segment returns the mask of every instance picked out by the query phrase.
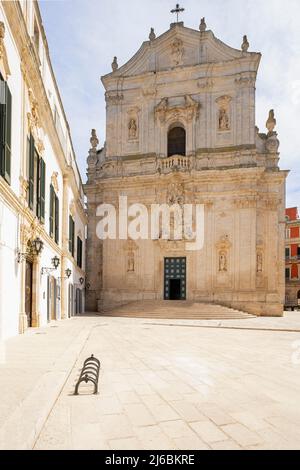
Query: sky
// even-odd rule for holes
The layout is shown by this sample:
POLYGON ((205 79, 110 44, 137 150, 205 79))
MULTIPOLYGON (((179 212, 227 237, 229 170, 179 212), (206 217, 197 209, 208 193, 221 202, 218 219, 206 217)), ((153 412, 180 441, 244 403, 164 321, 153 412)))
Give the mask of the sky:
MULTIPOLYGON (((104 89, 100 80, 101 76, 111 72, 111 64, 113 57, 117 55, 119 67, 128 61, 148 37, 150 28, 154 27, 157 36, 166 31, 175 18, 169 11, 175 7, 175 1, 166 0, 39 0, 40 7, 49 46, 52 63, 71 130, 72 139, 83 181, 86 180, 86 160, 90 146, 89 140, 92 127, 96 129, 101 147, 105 139, 105 112, 104 89)), ((181 17, 187 27, 198 29, 201 17, 205 17, 207 26, 221 40, 231 46, 240 49, 243 35, 247 34, 250 45, 249 51, 262 52, 262 59, 258 75, 256 97, 256 122, 261 132, 265 132, 265 125, 270 109, 274 109, 281 152, 280 167, 285 170, 291 170, 287 180, 287 207, 300 206, 300 122, 300 0, 182 0, 181 5, 185 10, 181 17)))

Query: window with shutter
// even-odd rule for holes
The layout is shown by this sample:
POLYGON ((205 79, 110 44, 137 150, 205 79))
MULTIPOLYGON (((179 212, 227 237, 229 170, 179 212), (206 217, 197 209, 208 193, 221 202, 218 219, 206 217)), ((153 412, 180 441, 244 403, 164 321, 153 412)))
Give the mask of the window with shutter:
POLYGON ((59 243, 59 200, 56 194, 55 195, 55 242, 58 243, 59 243))
POLYGON ((40 160, 40 186, 39 190, 40 194, 40 220, 43 224, 45 221, 45 188, 46 170, 46 166, 44 161, 41 157, 40 160))
POLYGON ((77 236, 77 264, 81 269, 82 267, 82 241, 79 236, 78 238, 77 236))
POLYGON ((34 144, 34 140, 32 135, 31 133, 28 139, 28 193, 28 204, 31 210, 33 210, 34 206, 34 192, 35 184, 34 186, 35 170, 35 161, 34 144))
POLYGON ((74 258, 74 242, 75 228, 75 224, 73 219, 71 215, 69 217, 69 251, 72 255, 74 258))
POLYGON ((12 115, 12 98, 11 93, 7 84, 1 77, 1 85, 0 118, 0 173, 3 178, 10 184, 11 178, 11 137, 12 115))
POLYGON ((49 234, 51 238, 53 238, 54 232, 54 189, 52 185, 50 185, 50 201, 49 220, 49 234))

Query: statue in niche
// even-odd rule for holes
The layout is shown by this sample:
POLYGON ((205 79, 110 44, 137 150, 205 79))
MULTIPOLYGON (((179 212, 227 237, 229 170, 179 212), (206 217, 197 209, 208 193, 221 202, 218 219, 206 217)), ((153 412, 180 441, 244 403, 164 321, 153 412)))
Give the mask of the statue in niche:
POLYGON ((219 272, 227 272, 227 256, 225 252, 220 252, 219 257, 219 272))
POLYGON ((127 272, 134 272, 135 270, 135 266, 134 255, 133 251, 129 251, 131 252, 128 252, 127 263, 127 272))
POLYGON ((219 111, 219 130, 229 130, 230 128, 229 121, 229 117, 226 109, 225 108, 221 108, 219 111))
POLYGON ((183 41, 181 39, 177 38, 173 41, 172 46, 172 58, 175 65, 182 65, 182 59, 184 51, 183 45, 183 41))
POLYGON ((257 272, 260 273, 262 272, 263 262, 263 258, 262 253, 257 253, 257 272))
POLYGON ((130 120, 128 125, 129 133, 129 138, 132 139, 136 139, 137 137, 137 124, 135 119, 133 118, 131 119, 130 120))

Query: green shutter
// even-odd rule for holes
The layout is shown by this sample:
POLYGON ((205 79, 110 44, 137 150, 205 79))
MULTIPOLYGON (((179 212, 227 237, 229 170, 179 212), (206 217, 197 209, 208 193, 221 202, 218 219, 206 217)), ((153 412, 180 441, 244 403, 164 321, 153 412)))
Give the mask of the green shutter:
POLYGON ((28 204, 31 210, 33 210, 34 200, 34 140, 32 134, 30 134, 30 137, 28 141, 29 149, 29 153, 28 151, 29 156, 28 169, 29 169, 28 176, 28 204))
POLYGON ((59 243, 59 200, 57 196, 55 194, 55 242, 58 243, 59 243))
POLYGON ((35 212, 36 216, 40 219, 40 202, 41 196, 40 192, 41 186, 41 160, 35 148, 34 152, 35 156, 36 168, 36 175, 35 186, 36 196, 35 201, 36 199, 35 212))
POLYGON ((53 227, 54 229, 54 220, 53 215, 54 207, 54 189, 51 183, 50 188, 50 202, 49 221, 49 233, 50 237, 53 237, 54 232, 53 227))
POLYGON ((6 129, 5 142, 5 171, 4 176, 7 182, 10 183, 11 179, 11 138, 12 116, 12 96, 8 86, 6 85, 6 120, 5 125, 6 129))
MULTIPOLYGON (((5 104, 1 100, 0 105, 0 172, 1 176, 4 176, 5 162, 4 156, 5 156, 4 150, 5 146, 5 104)), ((1 81, 0 84, 1 88, 4 88, 5 84, 5 83, 1 81)), ((2 94, 1 92, 1 96, 5 97, 5 92, 3 92, 2 94)))
POLYGON ((4 91, 1 95, 5 102, 0 104, 0 169, 0 173, 5 179, 9 184, 11 180, 11 137, 12 115, 12 97, 8 86, 6 82, 1 82, 2 89, 4 86, 4 91))
POLYGON ((74 242, 75 228, 75 224, 71 215, 69 217, 69 251, 72 255, 74 258, 74 242))
POLYGON ((45 188, 46 170, 46 166, 44 161, 41 157, 40 160, 40 186, 39 190, 40 196, 40 219, 43 224, 45 221, 45 188))
POLYGON ((70 214, 69 219, 69 252, 72 253, 72 218, 70 214))

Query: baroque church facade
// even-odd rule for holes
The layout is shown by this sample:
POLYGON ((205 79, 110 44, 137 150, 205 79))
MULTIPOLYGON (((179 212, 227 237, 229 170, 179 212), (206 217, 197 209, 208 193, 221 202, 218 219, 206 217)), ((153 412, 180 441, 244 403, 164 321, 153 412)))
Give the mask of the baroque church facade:
POLYGON ((125 65, 118 67, 117 58, 112 62, 112 72, 102 77, 106 100, 106 143, 99 151, 96 131, 92 132, 85 192, 87 199, 88 216, 86 308, 90 311, 103 311, 132 301, 145 300, 186 300, 224 305, 261 316, 280 316, 283 312, 285 283, 284 268, 285 183, 287 172, 279 169, 279 143, 275 129, 276 122, 273 109, 269 114, 266 133, 260 133, 255 124, 255 88, 261 53, 249 52, 249 45, 246 35, 239 50, 225 44, 213 35, 202 18, 199 30, 190 29, 181 22, 173 23, 168 31, 157 38, 152 28, 148 39, 125 65), (97 208, 101 203, 112 204, 118 210, 119 195, 128 197, 128 205, 139 202, 149 208, 153 204, 201 204, 204 208, 204 244, 202 250, 188 251, 184 240, 164 239, 135 240, 131 239, 100 240, 97 235, 97 208))

